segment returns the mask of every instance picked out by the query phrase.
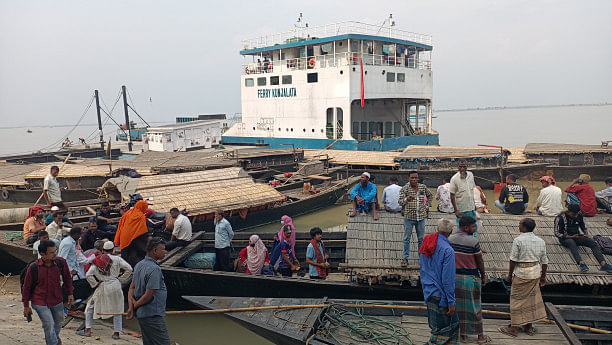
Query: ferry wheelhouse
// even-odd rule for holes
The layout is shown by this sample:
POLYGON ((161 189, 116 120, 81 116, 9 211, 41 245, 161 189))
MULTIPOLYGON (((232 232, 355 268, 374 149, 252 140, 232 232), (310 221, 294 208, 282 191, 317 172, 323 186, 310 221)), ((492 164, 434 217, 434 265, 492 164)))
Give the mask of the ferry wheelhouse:
POLYGON ((240 52, 246 62, 242 65, 241 86, 242 118, 223 134, 223 144, 255 144, 279 147, 286 145, 307 148, 325 148, 351 150, 379 150, 383 151, 401 149, 409 145, 438 145, 438 134, 432 128, 432 112, 433 80, 431 66, 431 36, 396 29, 390 18, 388 25, 373 25, 356 22, 345 22, 315 27, 296 27, 290 31, 243 41, 243 48, 240 52))

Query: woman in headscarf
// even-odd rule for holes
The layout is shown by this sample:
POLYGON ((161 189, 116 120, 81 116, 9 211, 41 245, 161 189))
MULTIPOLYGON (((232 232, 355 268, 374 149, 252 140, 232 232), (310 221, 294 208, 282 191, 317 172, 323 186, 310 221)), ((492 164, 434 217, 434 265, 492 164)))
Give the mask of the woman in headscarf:
POLYGON ((143 200, 139 200, 132 209, 125 212, 121 218, 118 227, 114 240, 114 244, 120 246, 121 252, 121 256, 133 267, 146 256, 146 246, 150 235, 146 223, 145 213, 148 208, 147 202, 143 200))
POLYGON ((270 261, 269 254, 267 249, 265 245, 260 239, 258 235, 255 234, 250 237, 249 241, 249 245, 241 250, 239 254, 240 259, 243 266, 246 267, 246 274, 261 274, 262 270, 265 265, 269 265, 270 261))
POLYGON ((280 230, 277 234, 279 241, 284 235, 284 227, 287 225, 291 227, 291 233, 290 237, 287 241, 291 246, 293 252, 295 253, 296 234, 295 227, 292 222, 292 218, 286 215, 285 215, 281 217, 281 225, 282 225, 280 230))

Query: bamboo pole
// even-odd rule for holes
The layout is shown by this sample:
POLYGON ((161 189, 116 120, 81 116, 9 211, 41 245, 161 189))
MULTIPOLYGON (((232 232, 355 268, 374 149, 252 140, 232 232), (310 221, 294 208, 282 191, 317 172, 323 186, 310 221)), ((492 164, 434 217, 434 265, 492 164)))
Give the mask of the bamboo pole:
MULTIPOLYGON (((167 311, 166 315, 202 314, 211 314, 228 313, 269 310, 284 310, 299 309, 320 308, 324 308, 328 306, 334 306, 350 308, 374 308, 385 309, 408 310, 427 310, 427 306, 413 306, 378 304, 313 304, 309 305, 289 305, 267 306, 254 307, 234 308, 228 308, 208 310, 193 310, 167 311)), ((570 328, 602 334, 612 334, 612 331, 589 327, 575 324, 567 323, 570 328)), ((482 314, 510 317, 510 313, 490 310, 482 310, 482 314)), ((127 315, 127 313, 98 313, 101 315, 127 315)), ((556 324, 553 320, 540 320, 540 322, 550 324, 556 324)))
MULTIPOLYGON (((61 173, 61 170, 65 165, 71 156, 71 154, 70 152, 62 164, 59 169, 61 173)), ((44 194, 44 191, 43 191, 34 204, 35 205, 37 205, 42 198, 44 194)))

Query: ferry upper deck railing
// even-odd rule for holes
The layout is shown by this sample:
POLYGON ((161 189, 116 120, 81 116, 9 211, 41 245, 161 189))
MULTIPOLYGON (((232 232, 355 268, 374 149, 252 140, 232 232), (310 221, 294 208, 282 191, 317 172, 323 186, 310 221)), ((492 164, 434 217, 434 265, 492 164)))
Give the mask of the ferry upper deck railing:
POLYGON ((387 66, 392 66, 426 70, 431 70, 431 60, 427 60, 415 57, 417 55, 409 56, 379 55, 343 52, 343 53, 330 54, 315 56, 271 61, 267 60, 246 64, 242 66, 244 74, 277 73, 299 70, 314 70, 319 68, 336 67, 354 65, 359 65, 359 59, 361 58, 364 65, 387 66))
POLYGON ((260 48, 272 46, 278 44, 283 44, 297 42, 314 38, 321 38, 349 34, 358 34, 387 37, 391 38, 404 40, 431 46, 432 42, 431 35, 416 33, 395 28, 389 26, 369 24, 353 21, 342 22, 311 27, 297 27, 289 31, 273 34, 266 35, 254 38, 242 40, 242 45, 244 50, 260 48))

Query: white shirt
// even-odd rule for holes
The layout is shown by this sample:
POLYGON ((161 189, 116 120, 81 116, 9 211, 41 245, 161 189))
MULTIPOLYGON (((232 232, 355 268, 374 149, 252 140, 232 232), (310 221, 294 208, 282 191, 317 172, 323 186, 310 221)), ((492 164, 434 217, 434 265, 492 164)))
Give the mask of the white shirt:
POLYGON ((45 230, 49 233, 50 238, 53 238, 59 241, 61 241, 63 238, 70 230, 69 228, 65 227, 60 228, 58 224, 54 221, 47 225, 47 226, 45 230))
POLYGON ((110 315, 100 315, 103 313, 120 313, 124 312, 124 299, 122 289, 122 284, 128 281, 132 273, 132 267, 124 260, 118 256, 110 255, 112 264, 108 275, 102 274, 96 265, 91 265, 86 274, 86 278, 91 287, 96 289, 87 304, 88 309, 93 302, 94 310, 94 318, 110 318, 110 315))
POLYGON ((57 180, 53 175, 49 174, 44 178, 43 189, 45 191, 47 191, 47 195, 49 199, 50 202, 60 202, 62 201, 61 197, 61 193, 59 184, 57 180))
POLYGON ((450 197, 450 183, 446 182, 448 183, 438 186, 435 198, 439 200, 438 211, 446 213, 454 213, 454 209, 451 202, 450 197))
POLYGON ((532 232, 526 232, 516 237, 513 241, 510 257, 510 260, 515 261, 517 264, 514 271, 514 275, 523 279, 538 279, 541 275, 541 264, 548 264, 548 260, 546 252, 546 245, 543 239, 537 236, 532 232), (535 265, 528 267, 520 267, 521 264, 536 263, 535 265))
POLYGON ((459 171, 451 178, 450 183, 449 189, 450 193, 455 195, 456 206, 460 212, 467 212, 475 210, 474 193, 473 191, 475 187, 474 177, 471 171, 467 171, 466 178, 461 178, 459 171))
POLYGON ((192 236, 192 226, 189 218, 181 214, 179 214, 175 220, 173 229, 172 233, 176 238, 177 240, 181 240, 190 241, 192 236))
POLYGON ((485 207, 481 197, 481 193, 479 189, 475 187, 473 190, 474 195, 475 207, 478 208, 485 207))
POLYGON ((609 202, 610 203, 612 203, 612 186, 610 186, 605 189, 597 192, 595 192, 595 196, 599 198, 603 199, 609 202))
POLYGON ((392 211, 397 212, 401 211, 401 207, 398 202, 399 200, 400 190, 403 188, 396 184, 392 184, 384 188, 382 196, 382 202, 385 206, 386 209, 392 211))
POLYGON ((556 216, 563 211, 562 200, 562 190, 558 187, 553 185, 549 185, 541 190, 537 200, 536 205, 540 213, 545 216, 556 216))

